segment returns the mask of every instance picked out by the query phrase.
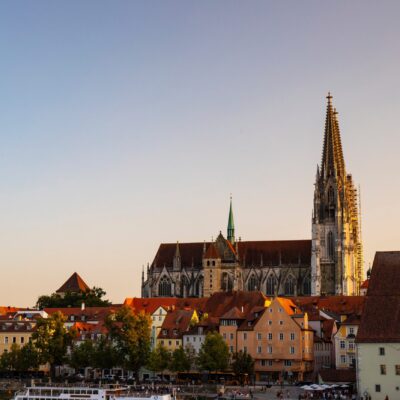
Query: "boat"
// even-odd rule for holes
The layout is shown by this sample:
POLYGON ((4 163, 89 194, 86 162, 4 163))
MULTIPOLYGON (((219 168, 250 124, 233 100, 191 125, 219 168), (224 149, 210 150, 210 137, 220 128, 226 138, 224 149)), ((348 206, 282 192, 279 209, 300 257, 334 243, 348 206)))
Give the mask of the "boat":
POLYGON ((88 386, 32 386, 26 388, 23 390, 16 393, 13 400, 172 400, 171 394, 150 394, 146 392, 139 392, 133 391, 129 386, 114 386, 110 387, 88 386))

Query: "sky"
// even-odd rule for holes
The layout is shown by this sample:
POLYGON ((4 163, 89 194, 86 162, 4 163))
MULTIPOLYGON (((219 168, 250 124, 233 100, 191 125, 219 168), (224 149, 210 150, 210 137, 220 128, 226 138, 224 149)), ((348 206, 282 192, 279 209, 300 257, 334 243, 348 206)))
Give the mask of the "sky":
POLYGON ((247 240, 310 239, 314 178, 321 156, 327 92, 331 90, 339 118, 346 167, 361 188, 363 242, 366 269, 378 250, 400 250, 399 170, 400 54, 399 1, 284 1, 89 1, 37 1, 3 1, 0 9, 0 305, 33 306, 38 296, 52 293, 76 270, 90 286, 102 287, 111 301, 119 304, 126 297, 140 296, 141 268, 152 260, 160 243, 210 240, 226 230, 230 196, 232 192, 237 237, 247 240))

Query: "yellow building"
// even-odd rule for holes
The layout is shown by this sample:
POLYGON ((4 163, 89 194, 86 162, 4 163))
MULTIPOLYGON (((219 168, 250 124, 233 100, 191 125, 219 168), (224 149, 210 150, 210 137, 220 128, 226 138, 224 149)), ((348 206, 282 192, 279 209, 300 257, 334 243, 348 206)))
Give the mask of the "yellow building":
POLYGON ((36 324, 34 321, 3 320, 0 320, 0 355, 11 350, 12 345, 15 344, 19 346, 23 346, 31 340, 32 333, 34 332, 36 324))
POLYGON ((342 369, 345 368, 355 368, 356 353, 356 349, 355 340, 360 322, 360 317, 356 315, 352 315, 345 319, 342 323, 340 327, 334 337, 335 345, 335 354, 336 368, 342 369))

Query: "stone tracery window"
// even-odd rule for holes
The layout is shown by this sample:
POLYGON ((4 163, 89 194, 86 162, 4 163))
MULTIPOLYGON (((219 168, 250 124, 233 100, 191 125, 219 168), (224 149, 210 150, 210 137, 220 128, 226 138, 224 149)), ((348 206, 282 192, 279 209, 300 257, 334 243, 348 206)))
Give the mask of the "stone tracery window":
POLYGON ((258 289, 258 280, 254 274, 253 274, 249 277, 247 288, 248 286, 248 291, 254 291, 258 289))
POLYGON ((309 276, 307 276, 303 281, 303 295, 310 295, 311 293, 311 280, 309 276))
POLYGON ((165 277, 162 277, 159 283, 159 289, 158 287, 159 296, 168 297, 170 297, 172 294, 172 287, 170 279, 168 277, 164 276, 165 277))
POLYGON ((334 232, 330 231, 327 236, 327 257, 333 260, 334 258, 334 240, 333 233, 334 232))
POLYGON ((294 288, 295 284, 293 276, 289 276, 286 280, 284 285, 285 295, 292 296, 294 295, 294 288))
POLYGON ((270 296, 276 295, 275 294, 276 279, 275 276, 271 275, 267 278, 266 287, 266 294, 270 296))

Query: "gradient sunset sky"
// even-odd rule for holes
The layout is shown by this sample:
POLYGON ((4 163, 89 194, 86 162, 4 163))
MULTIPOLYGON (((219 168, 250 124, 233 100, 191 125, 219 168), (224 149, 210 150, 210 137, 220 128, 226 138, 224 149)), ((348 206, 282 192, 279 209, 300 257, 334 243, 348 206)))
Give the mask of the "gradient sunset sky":
POLYGON ((311 217, 315 172, 321 156, 327 93, 330 89, 338 111, 346 167, 362 190, 362 222, 366 269, 377 250, 400 250, 399 174, 400 170, 400 43, 400 1, 166 1, 39 1, 6 1, 0 3, 0 305, 33 306, 39 295, 53 292, 76 270, 90 286, 104 287, 109 299, 119 304, 125 297, 140 296, 141 266, 151 262, 160 243, 210 240, 226 230, 230 192, 233 196, 236 235, 246 240, 311 239, 311 217))

